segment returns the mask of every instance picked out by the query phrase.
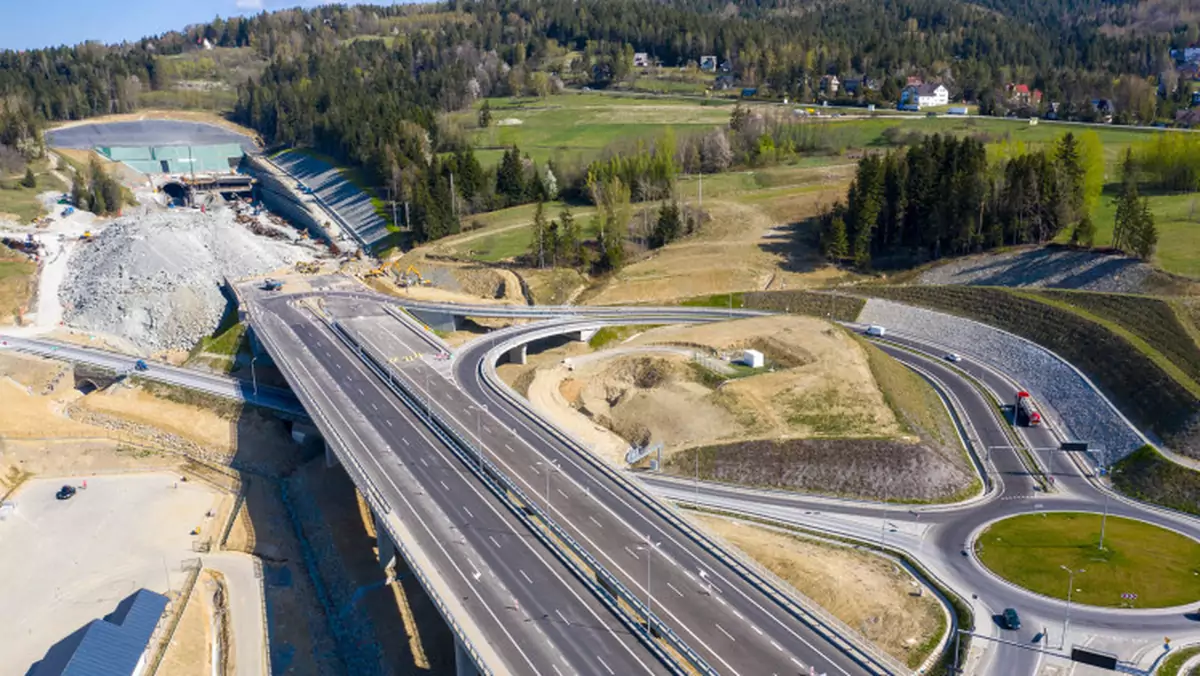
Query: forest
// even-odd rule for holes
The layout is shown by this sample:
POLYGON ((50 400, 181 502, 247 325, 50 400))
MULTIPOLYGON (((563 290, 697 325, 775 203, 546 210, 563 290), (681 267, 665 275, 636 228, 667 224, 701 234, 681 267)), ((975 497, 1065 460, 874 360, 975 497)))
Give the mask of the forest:
MULTIPOLYGON (((861 270, 903 267, 947 257, 1030 243, 1046 243, 1067 234, 1072 245, 1092 246, 1097 227, 1091 216, 1104 189, 1104 151, 1094 132, 1064 134, 1053 147, 1033 149, 1003 146, 991 149, 995 158, 989 161, 989 148, 977 138, 933 135, 904 151, 867 155, 860 160, 845 203, 836 204, 820 218, 821 251, 830 261, 851 264, 861 270)), ((1154 252, 1158 238, 1154 218, 1139 188, 1147 180, 1156 185, 1179 170, 1170 157, 1159 158, 1172 146, 1153 141, 1140 152, 1140 166, 1132 150, 1127 151, 1115 197, 1114 248, 1147 260, 1154 252)))

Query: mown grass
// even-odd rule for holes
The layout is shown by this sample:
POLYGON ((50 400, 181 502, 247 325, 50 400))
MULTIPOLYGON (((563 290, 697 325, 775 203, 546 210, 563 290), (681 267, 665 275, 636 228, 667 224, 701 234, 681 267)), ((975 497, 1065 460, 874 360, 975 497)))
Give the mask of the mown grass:
POLYGON ((718 294, 694 298, 682 301, 680 305, 688 307, 699 307, 732 308, 734 309, 745 308, 745 299, 746 293, 740 292, 718 294))
POLYGON ((937 393, 928 382, 874 345, 858 336, 854 336, 866 352, 870 368, 887 404, 903 427, 910 433, 926 436, 946 448, 961 448, 955 433, 954 423, 937 393))
POLYGON ((233 323, 229 324, 224 322, 211 336, 203 338, 193 349, 187 361, 188 364, 203 362, 218 370, 228 373, 235 369, 237 354, 249 348, 249 343, 246 336, 247 324, 236 321, 236 313, 233 313, 233 323))
MULTIPOLYGON (((513 259, 529 253, 533 240, 533 220, 536 208, 536 204, 528 204, 471 216, 469 220, 472 230, 493 229, 497 232, 491 232, 457 242, 451 240, 445 244, 455 256, 488 263, 494 263, 513 259)), ((572 215, 585 239, 595 237, 597 233, 592 228, 591 217, 595 210, 590 208, 572 209, 572 215)), ((544 212, 547 223, 558 220, 560 214, 567 204, 557 201, 545 203, 544 212)))
POLYGON ((22 255, 12 253, 6 248, 0 245, 0 314, 15 318, 28 303, 33 291, 33 279, 37 266, 22 255))
POLYGON ((998 288, 978 287, 905 287, 863 286, 856 290, 862 293, 943 311, 977 320, 1019 335, 1054 351, 1082 371, 1139 427, 1151 430, 1180 451, 1190 454, 1197 453, 1199 441, 1190 427, 1200 407, 1200 400, 1168 373, 1153 359, 1122 335, 1076 311, 998 288))
MULTIPOLYGON (((1187 674, 1181 674, 1181 670, 1184 664, 1192 658, 1200 654, 1200 646, 1192 646, 1176 650, 1169 655, 1162 663, 1156 672, 1157 676, 1190 676, 1187 674)), ((1189 673, 1193 675, 1197 674, 1197 670, 1191 670, 1189 673)))
POLYGON ((1109 607, 1128 605, 1121 595, 1127 593, 1137 594, 1136 608, 1170 607, 1194 602, 1200 597, 1200 542, 1144 522, 1109 516, 1104 531, 1103 549, 1099 548, 1102 516, 1098 514, 1072 513, 1042 513, 1017 516, 995 523, 981 534, 975 546, 980 561, 992 571, 1010 581, 1034 592, 1060 599, 1067 598, 1068 576, 1060 567, 1086 571, 1075 576, 1072 600, 1078 603, 1109 607))
POLYGON ((69 188, 48 171, 46 162, 40 161, 32 165, 38 184, 33 188, 27 188, 21 185, 24 173, 23 169, 19 175, 0 177, 0 214, 10 214, 23 223, 31 222, 45 214, 45 210, 38 198, 38 194, 47 191, 65 191, 69 188))
POLYGON ((1113 485, 1123 493, 1136 499, 1188 513, 1200 515, 1200 473, 1172 462, 1164 457, 1151 446, 1144 446, 1116 463, 1111 474, 1113 485))
POLYGON ((1177 368, 1185 378, 1195 383, 1200 383, 1200 349, 1170 303, 1161 299, 1138 295, 1094 293, 1077 291, 1046 290, 1037 292, 1037 296, 1060 301, 1117 326, 1135 336, 1177 368))
POLYGON ((623 341, 654 326, 655 325, 632 325, 628 326, 612 326, 599 328, 589 341, 589 346, 594 350, 599 350, 613 343, 623 341))

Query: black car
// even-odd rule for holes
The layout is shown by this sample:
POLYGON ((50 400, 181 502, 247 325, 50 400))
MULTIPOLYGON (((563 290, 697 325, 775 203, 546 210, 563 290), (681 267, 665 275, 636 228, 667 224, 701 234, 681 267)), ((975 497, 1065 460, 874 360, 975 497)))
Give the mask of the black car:
POLYGON ((55 497, 59 500, 67 500, 73 497, 76 493, 76 488, 69 485, 63 485, 57 492, 55 497))
POLYGON ((1020 619, 1016 610, 1012 608, 1006 608, 1003 613, 1003 618, 1005 627, 1010 630, 1017 630, 1021 627, 1020 619))

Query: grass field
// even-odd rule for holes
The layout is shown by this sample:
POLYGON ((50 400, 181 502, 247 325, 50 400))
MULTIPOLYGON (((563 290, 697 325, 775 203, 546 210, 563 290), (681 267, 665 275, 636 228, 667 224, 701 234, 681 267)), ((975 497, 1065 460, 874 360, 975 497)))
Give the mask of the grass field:
POLYGON ((1115 487, 1123 493, 1137 499, 1200 516, 1200 473, 1181 466, 1166 459, 1152 447, 1145 446, 1118 462, 1112 471, 1112 480, 1115 487))
MULTIPOLYGON (((493 114, 492 126, 472 132, 482 164, 497 163, 503 150, 515 143, 540 164, 551 158, 587 162, 612 142, 654 138, 670 127, 681 133, 727 124, 733 100, 589 92, 569 92, 544 98, 489 98, 493 114), (502 124, 505 119, 521 123, 502 124)), ((1005 138, 1031 145, 1049 143, 1076 127, 1046 123, 1030 126, 1027 121, 992 118, 908 116, 890 113, 865 118, 866 110, 844 109, 845 118, 817 118, 809 123, 823 126, 822 144, 828 153, 838 154, 852 148, 881 148, 891 145, 884 133, 893 128, 924 134, 984 135, 995 140, 1005 138)), ((1109 158, 1115 160, 1126 145, 1149 138, 1155 130, 1117 127, 1097 127, 1109 158)), ((743 104, 768 111, 790 111, 795 106, 770 103, 750 102, 743 104)), ((468 127, 474 127, 474 111, 452 116, 468 127)))
POLYGON ((1066 599, 1069 578, 1060 566, 1087 571, 1075 575, 1073 602, 1098 606, 1117 607, 1128 604, 1120 597, 1124 593, 1137 593, 1136 608, 1171 607, 1200 601, 1200 543, 1170 531, 1141 522, 1109 516, 1105 527, 1104 548, 1099 549, 1102 515, 1075 513, 1044 513, 1016 516, 996 523, 983 532, 975 545, 976 553, 983 564, 998 575, 1034 592, 1060 599, 1066 599))
POLYGON ((37 268, 35 264, 29 261, 22 255, 11 253, 7 248, 0 246, 0 323, 6 323, 17 315, 22 307, 28 302, 32 291, 32 279, 37 268))
MULTIPOLYGON (((1152 195, 1147 197, 1159 232, 1159 242, 1154 262, 1165 271, 1192 277, 1200 277, 1200 193, 1174 195, 1152 195)), ((1097 226, 1096 246, 1107 246, 1111 244, 1113 228, 1115 223, 1115 207, 1112 197, 1106 194, 1097 206, 1092 218, 1097 226)), ((1061 239, 1066 240, 1070 235, 1066 232, 1061 239)))
POLYGON ((45 212, 37 196, 40 192, 51 191, 64 191, 70 188, 48 172, 46 161, 38 161, 33 166, 38 185, 34 188, 23 187, 20 183, 24 175, 24 170, 18 175, 0 177, 0 218, 5 213, 25 224, 42 216, 45 212))
POLYGON ((1191 669, 1190 673, 1181 673, 1181 669, 1186 662, 1193 657, 1200 654, 1200 646, 1193 646, 1173 651, 1163 662, 1155 673, 1159 676, 1193 676, 1199 672, 1191 669))

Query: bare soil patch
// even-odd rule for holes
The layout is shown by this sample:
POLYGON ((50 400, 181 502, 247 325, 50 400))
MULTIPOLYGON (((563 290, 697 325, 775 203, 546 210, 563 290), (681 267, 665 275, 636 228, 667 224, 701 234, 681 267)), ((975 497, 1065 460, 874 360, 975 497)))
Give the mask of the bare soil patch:
POLYGON ((762 527, 712 516, 693 514, 688 517, 712 534, 729 542, 860 633, 882 650, 913 667, 925 659, 944 631, 945 616, 936 597, 896 563, 862 550, 803 538, 762 527))
POLYGON ((212 645, 211 613, 204 589, 208 572, 203 572, 191 592, 190 597, 157 671, 165 676, 205 676, 212 673, 211 667, 212 645))

